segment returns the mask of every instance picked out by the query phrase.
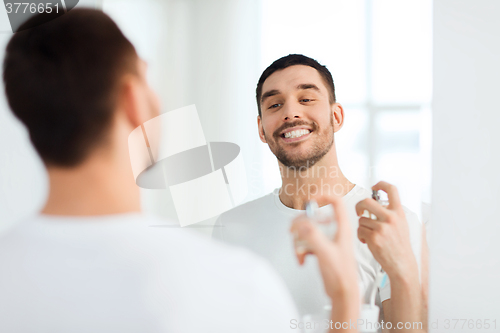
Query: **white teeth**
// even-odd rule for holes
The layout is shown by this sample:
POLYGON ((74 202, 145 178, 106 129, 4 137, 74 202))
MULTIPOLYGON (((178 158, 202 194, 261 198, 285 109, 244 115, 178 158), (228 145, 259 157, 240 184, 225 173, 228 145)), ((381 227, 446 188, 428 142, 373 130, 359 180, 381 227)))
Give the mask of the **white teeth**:
POLYGON ((300 137, 309 133, 310 133, 310 131, 306 129, 301 129, 303 130, 297 130, 288 132, 284 134, 285 138, 293 138, 300 137))

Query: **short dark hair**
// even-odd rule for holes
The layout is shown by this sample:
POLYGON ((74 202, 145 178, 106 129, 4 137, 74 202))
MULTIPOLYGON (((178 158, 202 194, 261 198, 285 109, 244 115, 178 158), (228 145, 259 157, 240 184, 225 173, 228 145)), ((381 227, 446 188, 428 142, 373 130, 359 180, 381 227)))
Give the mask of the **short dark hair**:
POLYGON ((300 54, 290 54, 275 61, 268 67, 263 72, 258 82, 256 90, 256 96, 259 115, 261 117, 261 110, 260 101, 262 94, 262 88, 266 79, 275 72, 295 65, 302 65, 309 66, 317 70, 321 76, 328 90, 330 104, 336 103, 335 89, 334 82, 331 74, 327 67, 322 65, 316 60, 300 54))
POLYGON ((109 127, 113 118, 120 79, 127 73, 138 74, 137 54, 133 46, 110 17, 98 10, 86 9, 74 9, 62 15, 44 13, 33 17, 22 25, 33 26, 33 20, 39 20, 41 15, 54 15, 54 19, 32 28, 15 33, 8 43, 3 64, 3 77, 7 99, 12 111, 27 127, 31 141, 45 164, 64 167, 70 167, 78 165, 88 156, 92 149, 106 141, 109 127))

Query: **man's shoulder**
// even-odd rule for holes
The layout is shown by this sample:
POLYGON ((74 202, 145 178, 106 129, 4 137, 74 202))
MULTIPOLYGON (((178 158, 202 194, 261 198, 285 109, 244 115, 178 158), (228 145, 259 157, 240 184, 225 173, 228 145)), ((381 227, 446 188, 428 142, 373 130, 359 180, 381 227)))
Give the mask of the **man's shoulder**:
POLYGON ((20 221, 0 235, 0 262, 8 257, 25 255, 27 251, 38 256, 47 256, 55 250, 59 259, 76 255, 85 255, 85 251, 79 252, 80 247, 100 253, 101 258, 116 258, 115 254, 119 251, 127 256, 136 258, 141 257, 150 258, 153 253, 158 266, 181 267, 188 272, 190 267, 184 267, 185 262, 192 262, 194 270, 204 270, 207 275, 213 274, 217 275, 228 267, 239 267, 231 270, 234 276, 240 278, 255 269, 267 270, 266 263, 249 251, 218 242, 204 236, 188 228, 182 228, 172 221, 145 214, 130 216, 102 217, 97 221, 91 224, 91 219, 46 217, 38 215, 27 218, 20 221))
MULTIPOLYGON (((14 296, 25 293, 28 304, 35 304, 46 295, 40 294, 38 285, 48 286, 57 291, 63 290, 68 298, 75 297, 83 300, 80 304, 91 304, 91 299, 105 299, 102 305, 121 312, 122 307, 129 311, 137 311, 142 307, 140 302, 117 303, 113 288, 94 288, 95 283, 115 283, 117 278, 132 297, 135 291, 144 287, 156 295, 154 302, 147 305, 163 309, 175 305, 179 313, 172 317, 167 315, 166 321, 188 323, 187 318, 193 314, 207 321, 213 320, 213 311, 207 310, 206 303, 221 311, 231 311, 238 300, 245 299, 256 306, 244 306, 234 314, 233 321, 243 322, 272 312, 273 307, 281 309, 282 318, 292 318, 295 314, 291 300, 279 279, 266 261, 245 249, 240 249, 214 241, 195 232, 171 224, 162 228, 160 223, 172 222, 153 217, 133 216, 126 218, 118 216, 116 220, 111 221, 104 218, 98 223, 91 223, 87 220, 77 219, 50 219, 35 217, 21 222, 1 236, 0 249, 0 263, 12 273, 0 275, 0 294, 8 289, 15 291, 0 300, 0 306, 7 304, 16 304, 14 296), (86 281, 98 281, 75 289, 71 279, 74 275, 86 281), (37 284, 26 283, 26 276, 37 276, 37 284), (62 283, 54 283, 53 275, 59 277, 62 283), (92 267, 92 269, 82 269, 81 265, 92 267), (114 267, 111 271, 99 267, 114 267)), ((277 325, 278 319, 269 318, 266 324, 277 325)), ((82 313, 91 313, 93 309, 83 306, 82 313)), ((55 316, 55 311, 47 314, 55 316)))
POLYGON ((351 190, 350 192, 349 192, 344 196, 343 201, 345 205, 348 210, 354 210, 357 203, 367 198, 371 197, 371 190, 369 190, 359 185, 355 185, 351 190))

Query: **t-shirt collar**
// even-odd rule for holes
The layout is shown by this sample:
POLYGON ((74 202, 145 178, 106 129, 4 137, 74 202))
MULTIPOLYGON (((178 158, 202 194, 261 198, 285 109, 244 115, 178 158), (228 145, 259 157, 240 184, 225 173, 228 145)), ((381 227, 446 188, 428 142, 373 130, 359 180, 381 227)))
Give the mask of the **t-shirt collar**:
MULTIPOLYGON (((304 212, 304 210, 300 209, 294 209, 287 206, 282 203, 279 197, 279 194, 280 188, 276 188, 272 193, 276 207, 281 211, 290 215, 294 216, 304 212)), ((362 188, 356 184, 355 185, 343 198, 344 202, 346 202, 350 200, 354 195, 358 191, 362 188)), ((324 206, 319 208, 322 210, 328 209, 327 206, 324 206)))

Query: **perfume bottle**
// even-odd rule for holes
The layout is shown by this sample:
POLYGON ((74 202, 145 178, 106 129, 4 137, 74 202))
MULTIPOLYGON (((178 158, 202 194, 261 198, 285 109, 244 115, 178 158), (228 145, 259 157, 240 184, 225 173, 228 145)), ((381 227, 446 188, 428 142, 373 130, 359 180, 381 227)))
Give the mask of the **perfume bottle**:
POLYGON ((372 198, 384 207, 387 207, 389 204, 389 199, 388 201, 387 193, 383 191, 372 190, 372 198))
MULTIPOLYGON (((388 198, 386 193, 382 191, 372 190, 372 194, 371 198, 378 202, 380 204, 384 207, 387 207, 389 204, 388 198)), ((377 218, 374 214, 370 214, 366 209, 361 216, 364 217, 370 218, 374 220, 377 220, 377 218)))

